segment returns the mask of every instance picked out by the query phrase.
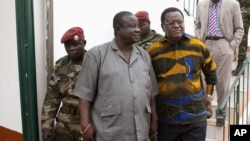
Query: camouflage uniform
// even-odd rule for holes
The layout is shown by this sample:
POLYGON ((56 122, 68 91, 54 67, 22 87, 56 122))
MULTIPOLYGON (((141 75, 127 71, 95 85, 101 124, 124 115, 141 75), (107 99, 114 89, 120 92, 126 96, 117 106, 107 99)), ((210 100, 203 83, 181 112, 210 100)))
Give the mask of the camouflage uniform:
POLYGON ((247 43, 247 38, 248 30, 250 23, 250 7, 243 7, 242 10, 243 23, 244 27, 244 33, 241 44, 240 43, 239 50, 238 59, 240 60, 244 60, 246 59, 247 43))
POLYGON ((156 31, 155 30, 151 30, 152 32, 153 33, 144 38, 140 40, 137 44, 137 45, 142 47, 142 48, 146 50, 156 41, 157 41, 163 37, 161 34, 156 33, 156 31))
POLYGON ((63 141, 61 140, 70 141, 75 141, 79 140, 80 134, 80 121, 78 107, 78 98, 73 95, 73 91, 78 74, 81 68, 81 65, 74 65, 71 60, 68 59, 68 56, 64 56, 56 62, 54 70, 52 74, 49 82, 48 91, 45 98, 42 113, 42 129, 51 129, 51 132, 54 128, 54 136, 56 141, 63 141))
POLYGON ((247 50, 247 42, 248 36, 247 38, 248 32, 248 31, 250 24, 250 1, 246 1, 238 0, 242 8, 241 9, 243 21, 244 30, 244 34, 242 40, 242 41, 239 47, 238 58, 238 63, 236 69, 232 71, 233 76, 234 75, 238 75, 239 72, 242 67, 243 63, 246 58, 247 50))

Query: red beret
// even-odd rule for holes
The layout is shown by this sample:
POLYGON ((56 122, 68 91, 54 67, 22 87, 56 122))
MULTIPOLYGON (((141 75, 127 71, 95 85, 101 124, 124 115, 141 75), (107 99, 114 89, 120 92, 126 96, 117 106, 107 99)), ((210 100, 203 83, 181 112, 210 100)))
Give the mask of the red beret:
POLYGON ((139 21, 148 21, 149 19, 149 15, 147 11, 138 11, 135 15, 139 21))
POLYGON ((78 41, 80 39, 84 39, 84 32, 82 28, 78 27, 75 27, 68 29, 64 34, 61 39, 61 43, 65 43, 65 42, 73 40, 71 41, 78 41))

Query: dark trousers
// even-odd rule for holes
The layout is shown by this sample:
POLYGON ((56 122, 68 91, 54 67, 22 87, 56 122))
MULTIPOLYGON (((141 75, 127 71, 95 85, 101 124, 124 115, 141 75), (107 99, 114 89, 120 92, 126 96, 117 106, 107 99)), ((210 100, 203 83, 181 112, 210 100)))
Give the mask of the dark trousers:
POLYGON ((206 119, 205 121, 197 122, 197 123, 181 125, 163 124, 159 123, 158 126, 158 141, 205 141, 206 137, 207 121, 206 119))

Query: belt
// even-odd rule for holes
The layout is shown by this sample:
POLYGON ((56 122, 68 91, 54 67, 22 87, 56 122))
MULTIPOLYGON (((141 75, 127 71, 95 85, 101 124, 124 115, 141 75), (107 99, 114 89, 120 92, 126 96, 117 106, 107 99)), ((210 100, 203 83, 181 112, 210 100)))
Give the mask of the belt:
POLYGON ((208 37, 206 37, 206 40, 218 40, 226 38, 224 37, 212 36, 208 37))
POLYGON ((204 38, 207 40, 217 40, 224 39, 224 37, 212 36, 204 38))

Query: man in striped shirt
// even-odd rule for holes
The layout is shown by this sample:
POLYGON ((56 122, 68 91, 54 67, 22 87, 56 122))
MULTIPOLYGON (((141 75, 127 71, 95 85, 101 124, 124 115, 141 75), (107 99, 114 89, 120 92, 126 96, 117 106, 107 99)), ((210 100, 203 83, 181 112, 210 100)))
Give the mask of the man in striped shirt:
POLYGON ((206 108, 210 109, 214 85, 216 84, 216 65, 210 53, 202 41, 185 33, 184 20, 183 14, 179 9, 172 7, 163 10, 161 17, 161 25, 166 37, 151 45, 147 51, 150 55, 153 66, 156 76, 160 93, 156 98, 158 121, 158 141, 166 141, 164 140, 173 141, 177 140, 188 141, 205 141, 206 136, 207 118, 206 108), (205 91, 203 88, 201 77, 202 72, 204 73, 207 86, 205 91))

